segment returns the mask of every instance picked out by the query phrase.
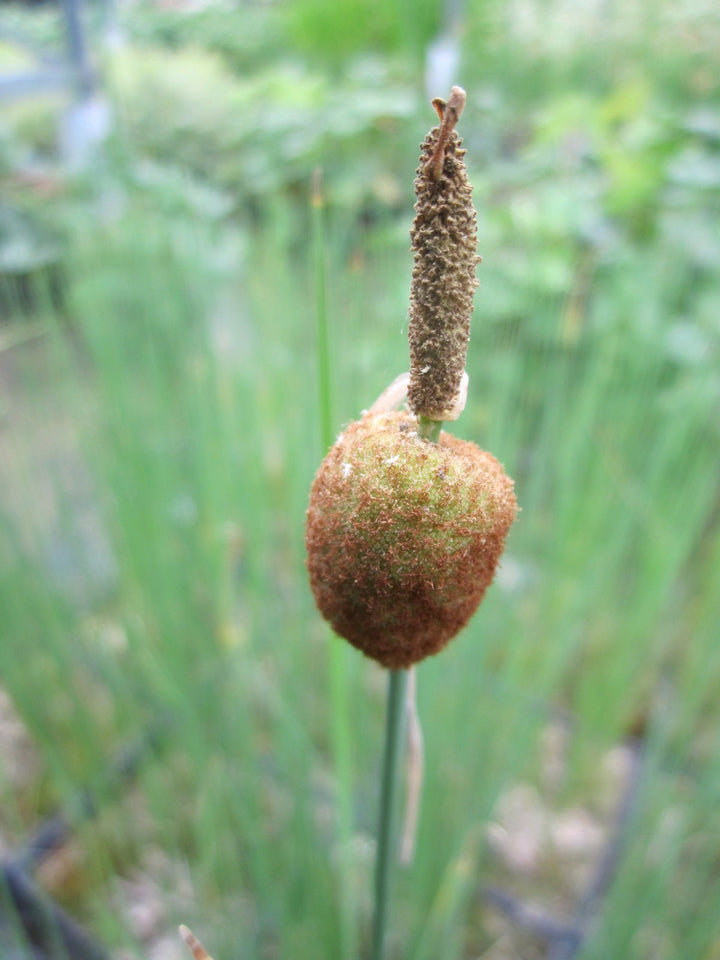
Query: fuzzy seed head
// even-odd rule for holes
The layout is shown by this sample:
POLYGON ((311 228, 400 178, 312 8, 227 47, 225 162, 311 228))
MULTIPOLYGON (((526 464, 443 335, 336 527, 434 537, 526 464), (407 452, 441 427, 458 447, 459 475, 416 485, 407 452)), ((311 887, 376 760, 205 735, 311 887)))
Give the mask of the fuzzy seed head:
POLYGON ((311 586, 319 609, 338 634, 385 667, 396 669, 407 667, 442 649, 470 619, 492 579, 517 507, 512 482, 494 456, 465 441, 443 432, 437 445, 417 436, 417 420, 406 412, 371 413, 349 426, 331 449, 314 479, 307 516, 306 543, 311 586))
POLYGON ((452 409, 459 393, 466 360, 474 293, 477 286, 476 269, 478 263, 476 213, 472 203, 472 189, 468 179, 461 140, 453 128, 448 130, 448 115, 456 90, 463 96, 452 119, 456 120, 464 102, 464 93, 456 86, 447 104, 436 100, 436 110, 446 118, 428 134, 423 144, 415 181, 416 216, 411 229, 411 240, 414 256, 409 313, 409 338, 411 366, 408 396, 411 409, 418 415, 433 420, 450 419, 443 414, 452 409))

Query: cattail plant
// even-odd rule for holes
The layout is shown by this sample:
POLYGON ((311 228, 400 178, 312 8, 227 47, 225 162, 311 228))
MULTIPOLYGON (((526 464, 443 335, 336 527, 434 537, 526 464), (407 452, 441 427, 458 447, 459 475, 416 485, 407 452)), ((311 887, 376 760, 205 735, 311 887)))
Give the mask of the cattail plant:
POLYGON ((416 214, 410 234, 414 253, 409 315, 410 373, 399 378, 360 420, 346 427, 327 454, 313 482, 307 514, 306 543, 310 584, 319 609, 337 634, 390 671, 390 678, 376 873, 373 959, 382 958, 385 935, 392 833, 391 824, 407 668, 440 651, 469 621, 491 582, 517 509, 512 482, 494 456, 441 430, 444 421, 457 419, 464 407, 467 389, 465 366, 478 262, 476 217, 460 139, 455 128, 465 102, 464 90, 454 86, 447 101, 432 101, 440 121, 424 140, 415 182, 416 214), (402 402, 406 383, 409 409, 396 410, 398 393, 402 402))
MULTIPOLYGON (((454 86, 447 101, 432 101, 440 120, 424 140, 415 182, 416 214, 410 233, 414 255, 409 314, 410 373, 400 375, 362 417, 342 431, 319 468, 312 485, 306 523, 306 543, 310 584, 319 609, 337 634, 390 671, 376 871, 372 958, 383 960, 393 843, 392 816, 402 734, 403 704, 408 690, 408 668, 441 649, 467 624, 491 582, 517 509, 512 481, 492 454, 442 431, 443 421, 456 420, 464 408, 467 390, 465 366, 478 264, 476 218, 460 138, 454 129, 465 103, 465 91, 454 86), (396 410, 407 397, 408 408, 396 410)), ((180 932, 196 960, 208 958, 201 944, 185 927, 180 932)))

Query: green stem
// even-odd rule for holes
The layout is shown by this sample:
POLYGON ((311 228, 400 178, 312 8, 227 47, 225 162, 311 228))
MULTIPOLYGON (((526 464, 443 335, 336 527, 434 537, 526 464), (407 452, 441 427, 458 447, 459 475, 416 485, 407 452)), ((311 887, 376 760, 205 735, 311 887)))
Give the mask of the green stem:
POLYGON ((389 679, 379 823, 375 878, 375 909, 372 948, 372 960, 383 960, 389 903, 393 857, 394 823, 394 811, 404 724, 404 707, 408 675, 406 670, 394 670, 389 672, 389 679))
MULTIPOLYGON (((347 661, 347 650, 344 644, 333 642, 329 644, 330 653, 329 674, 332 754, 338 793, 338 845, 344 852, 349 848, 352 835, 352 774, 351 731, 347 661)), ((326 285, 324 203, 321 172, 318 168, 313 177, 311 202, 312 214, 312 239, 316 316, 317 377, 321 440, 324 455, 333 442, 332 385, 326 285)), ((358 953, 356 911, 351 874, 347 860, 343 860, 340 867, 339 889, 341 941, 340 955, 343 960, 355 960, 358 953)))
MULTIPOLYGON (((389 674, 389 682, 385 738, 375 879, 375 908, 372 947, 372 960, 383 960, 390 895, 393 854, 395 798, 397 791, 399 761, 404 731, 405 704, 408 679, 408 670, 391 670, 389 674)), ((418 436, 436 444, 439 440, 442 423, 420 415, 418 419, 418 436)))
POLYGON ((321 440, 325 452, 333 442, 330 351, 327 312, 325 266, 324 201, 322 190, 321 171, 316 168, 313 179, 311 203, 312 215, 312 238, 316 308, 318 396, 320 411, 321 440))
POLYGON ((435 443, 439 442, 440 435, 442 427, 442 421, 438 421, 430 419, 422 415, 418 416, 418 435, 422 438, 435 443))

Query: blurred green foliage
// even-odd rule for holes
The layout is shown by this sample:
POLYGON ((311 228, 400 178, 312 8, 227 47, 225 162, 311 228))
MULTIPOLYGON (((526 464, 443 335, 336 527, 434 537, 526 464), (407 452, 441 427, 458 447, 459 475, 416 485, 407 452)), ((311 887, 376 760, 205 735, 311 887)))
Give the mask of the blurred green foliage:
POLYGON ((381 165, 397 152, 396 141, 407 136, 408 120, 415 112, 416 96, 408 84, 392 78, 378 61, 356 64, 340 88, 320 71, 311 71, 291 62, 261 69, 247 77, 235 75, 217 54, 192 48, 177 52, 142 48, 129 50, 114 58, 111 67, 111 85, 115 92, 126 137, 159 163, 174 165, 208 183, 230 190, 236 204, 252 204, 274 192, 289 195, 305 187, 314 168, 321 164, 345 206, 359 208, 367 197, 380 201, 397 198, 397 159, 385 170, 381 165))
MULTIPOLYGON (((127 5, 119 8, 124 43, 101 48, 102 8, 93 8, 90 25, 117 128, 91 170, 70 177, 53 165, 51 129, 31 100, 2 115, 3 185, 13 190, 6 236, 31 221, 39 239, 52 235, 66 293, 61 311, 39 288, 29 318, 9 296, 0 323, 0 359, 8 386, 0 401, 0 676, 42 754, 43 783, 12 792, 1 778, 3 827, 19 838, 42 811, 88 782, 100 788, 110 751, 163 719, 170 733, 152 751, 130 796, 106 798, 100 823, 81 829, 87 872, 81 907, 110 942, 127 940, 121 913, 107 909, 118 878, 163 850, 168 917, 196 926, 215 956, 274 957, 356 957, 367 928, 383 687, 377 668, 346 650, 329 666, 331 640, 313 608, 304 573, 303 516, 311 477, 322 454, 316 322, 323 303, 330 321, 333 421, 339 431, 407 365, 408 235, 417 144, 434 118, 422 90, 421 57, 444 17, 438 5, 331 5, 301 0, 286 4, 127 5), (191 893, 176 890, 188 863, 191 893)), ((579 887, 568 859, 548 863, 523 878, 508 876, 487 846, 485 828, 507 786, 530 782, 553 812, 575 803, 608 820, 606 752, 630 734, 644 737, 646 768, 625 859, 582 956, 708 960, 720 935, 712 891, 720 843, 715 825, 720 550, 717 461, 720 434, 720 104, 715 20, 663 3, 590 8, 468 2, 462 20, 460 77, 470 96, 461 126, 474 185, 483 262, 469 358, 470 402, 456 430, 498 454, 516 480, 522 510, 503 569, 474 622, 443 656, 420 667, 418 684, 428 760, 416 863, 400 880, 393 950, 398 957, 479 956, 497 939, 480 903, 481 886, 498 878, 571 907, 579 887), (551 790, 541 743, 558 710, 572 725, 562 785, 551 790)), ((12 18, 49 43, 51 15, 12 12, 12 18)))

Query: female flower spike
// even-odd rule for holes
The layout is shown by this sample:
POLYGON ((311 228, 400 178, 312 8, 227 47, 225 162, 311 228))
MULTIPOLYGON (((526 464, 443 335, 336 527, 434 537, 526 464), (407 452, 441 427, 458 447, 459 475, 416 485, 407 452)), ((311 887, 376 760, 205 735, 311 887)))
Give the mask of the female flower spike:
POLYGON ((326 456, 313 482, 307 518, 306 541, 311 586, 319 609, 338 634, 387 668, 405 668, 441 650, 471 618, 491 581, 517 508, 512 483, 494 456, 443 431, 437 444, 418 437, 416 419, 406 412, 370 413, 348 427, 326 456))
POLYGON ((472 204, 472 189, 468 179, 461 141, 454 129, 466 99, 463 89, 455 85, 447 102, 438 99, 432 102, 442 122, 425 137, 415 181, 416 216, 411 229, 411 239, 414 258, 409 313, 409 339, 411 366, 408 396, 411 409, 417 416, 435 421, 456 420, 468 345, 478 262, 476 213, 472 204))
POLYGON ((307 514, 306 543, 310 581, 318 608, 339 635, 389 669, 407 668, 442 649, 471 618, 491 582, 517 509, 513 483, 495 458, 473 444, 440 431, 442 420, 456 419, 462 407, 466 382, 464 371, 477 264, 476 219, 459 139, 454 128, 466 97, 461 88, 454 86, 448 101, 433 101, 442 123, 426 137, 415 183, 417 196, 416 215, 411 234, 415 258, 412 280, 409 333, 411 361, 408 396, 412 413, 391 411, 400 377, 359 421, 349 425, 330 450, 313 481, 307 514))

